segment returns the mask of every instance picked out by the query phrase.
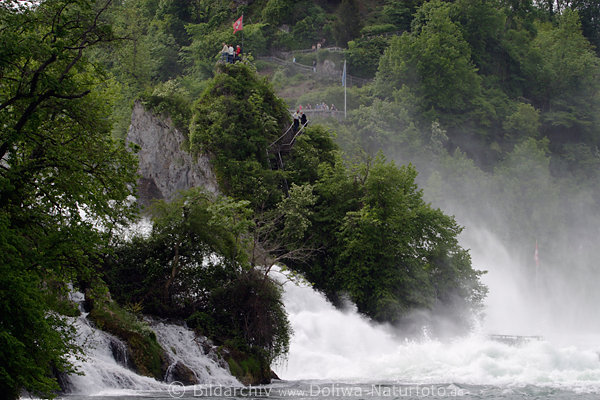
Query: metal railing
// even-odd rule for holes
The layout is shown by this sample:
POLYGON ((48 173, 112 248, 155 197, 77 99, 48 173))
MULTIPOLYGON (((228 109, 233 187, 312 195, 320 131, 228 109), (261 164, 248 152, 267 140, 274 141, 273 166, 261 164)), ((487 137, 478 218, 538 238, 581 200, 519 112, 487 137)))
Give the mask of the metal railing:
MULTIPOLYGON (((283 66, 290 67, 300 70, 306 73, 315 74, 319 76, 322 76, 341 81, 342 75, 342 71, 336 71, 338 70, 331 71, 329 70, 325 71, 319 67, 316 71, 314 67, 296 62, 289 61, 273 56, 261 56, 256 58, 259 60, 266 61, 278 64, 283 66)), ((346 74, 346 82, 348 86, 361 86, 372 82, 372 80, 353 76, 349 74, 346 74)))
POLYGON ((273 152, 277 151, 277 153, 285 152, 289 152, 293 146, 295 142, 297 137, 301 134, 305 127, 308 125, 309 121, 307 120, 304 124, 300 124, 297 131, 293 131, 294 124, 291 124, 288 128, 280 137, 270 144, 267 148, 267 152, 273 152), (288 138, 290 139, 286 142, 282 142, 288 138))

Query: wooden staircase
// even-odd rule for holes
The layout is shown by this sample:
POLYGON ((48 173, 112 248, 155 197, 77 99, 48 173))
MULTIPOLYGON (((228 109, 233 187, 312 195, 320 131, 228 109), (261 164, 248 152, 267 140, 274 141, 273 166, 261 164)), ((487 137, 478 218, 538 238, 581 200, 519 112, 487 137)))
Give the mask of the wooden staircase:
MULTIPOLYGON (((300 124, 296 131, 292 123, 285 132, 277 139, 266 148, 268 158, 271 159, 268 155, 275 155, 276 161, 276 166, 270 165, 274 169, 284 170, 284 164, 282 154, 286 154, 290 153, 298 136, 302 134, 309 122, 308 119, 305 124, 300 124)), ((284 188, 287 195, 289 189, 287 181, 284 177, 284 188)))

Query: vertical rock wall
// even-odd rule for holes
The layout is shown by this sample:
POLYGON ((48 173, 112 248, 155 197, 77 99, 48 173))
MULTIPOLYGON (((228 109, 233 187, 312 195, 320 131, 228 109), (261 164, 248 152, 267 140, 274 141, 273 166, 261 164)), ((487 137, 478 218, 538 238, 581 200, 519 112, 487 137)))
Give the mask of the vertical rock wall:
POLYGON ((139 145, 141 150, 137 154, 139 161, 138 171, 141 177, 138 183, 138 201, 143 205, 147 205, 152 199, 172 199, 179 191, 200 186, 213 193, 218 193, 218 186, 208 158, 204 156, 194 157, 184 149, 183 145, 186 139, 183 133, 176 129, 170 119, 160 119, 144 108, 138 100, 133 107, 131 124, 125 141, 139 145))

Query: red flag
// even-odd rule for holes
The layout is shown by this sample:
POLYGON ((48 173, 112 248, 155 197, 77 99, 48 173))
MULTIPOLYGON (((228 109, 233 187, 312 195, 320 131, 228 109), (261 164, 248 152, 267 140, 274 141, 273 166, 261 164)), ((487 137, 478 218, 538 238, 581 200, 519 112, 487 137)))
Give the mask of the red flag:
POLYGON ((243 29, 243 14, 240 18, 233 23, 233 31, 234 35, 237 31, 239 31, 243 29))
POLYGON ((536 263, 536 267, 539 267, 539 263, 538 250, 538 244, 536 239, 536 243, 534 255, 534 259, 536 263))

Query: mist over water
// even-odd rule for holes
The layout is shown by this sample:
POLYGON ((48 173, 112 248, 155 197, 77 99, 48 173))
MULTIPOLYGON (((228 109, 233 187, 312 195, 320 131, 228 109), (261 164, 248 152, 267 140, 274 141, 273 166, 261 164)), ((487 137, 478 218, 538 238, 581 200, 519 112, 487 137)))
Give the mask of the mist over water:
POLYGON ((537 267, 534 260, 535 242, 531 246, 531 256, 529 260, 520 260, 512 254, 509 247, 504 245, 490 230, 472 225, 466 229, 461 238, 463 246, 471 249, 473 265, 488 272, 481 278, 489 289, 482 328, 486 333, 495 334, 526 335, 538 335, 558 345, 600 346, 599 317, 597 311, 598 297, 597 290, 593 290, 599 277, 593 274, 593 269, 580 267, 585 261, 578 259, 575 252, 569 260, 569 264, 560 264, 546 258, 540 253, 540 263, 537 267))
POLYGON ((298 380, 311 379, 351 382, 383 381, 405 384, 441 384, 492 385, 496 387, 521 387, 530 385, 564 389, 579 393, 600 393, 600 342, 594 305, 586 290, 575 290, 584 287, 580 275, 567 268, 563 270, 542 262, 537 273, 533 257, 535 245, 531 248, 531 261, 522 263, 489 229, 469 226, 461 236, 461 245, 471 250, 474 267, 489 271, 481 278, 490 290, 485 305, 485 318, 465 336, 439 339, 432 337, 425 328, 419 337, 408 337, 389 326, 373 324, 353 309, 337 310, 311 288, 286 283, 284 299, 294 331, 288 362, 274 369, 282 378, 298 380), (543 338, 515 346, 491 340, 489 334, 539 336, 543 338))
MULTIPOLYGON (((457 212, 457 221, 466 228, 460 238, 462 247, 470 249, 474 268, 488 271, 481 279, 489 288, 482 322, 464 336, 435 337, 426 326, 409 330, 420 332, 416 337, 387 325, 375 324, 359 314, 351 303, 343 310, 335 308, 320 294, 307 285, 285 284, 284 302, 294 331, 287 361, 273 367, 275 371, 289 385, 327 385, 338 382, 370 386, 374 383, 409 385, 457 385, 482 398, 520 399, 534 394, 543 398, 560 390, 560 399, 568 399, 575 395, 597 396, 600 392, 600 339, 596 309, 598 297, 593 269, 582 267, 587 257, 574 251, 568 265, 551 259, 545 250, 550 244, 540 244, 540 265, 536 272, 534 257, 535 242, 519 244, 530 251, 527 257, 500 238, 499 232, 477 218, 467 222, 466 212, 457 212), (489 339, 490 334, 542 336, 542 339, 514 346, 489 339)), ((90 362, 82 365, 87 377, 76 377, 71 381, 73 393, 98 394, 138 394, 142 391, 160 391, 164 394, 168 387, 164 384, 135 374, 115 362, 107 347, 106 336, 97 336, 90 362)), ((158 336, 167 348, 183 345, 175 354, 187 356, 191 334, 180 327, 166 326, 158 336)), ((216 368, 209 378, 203 376, 203 381, 234 386, 233 378, 216 368)), ((198 363, 211 362, 198 356, 198 363)))

